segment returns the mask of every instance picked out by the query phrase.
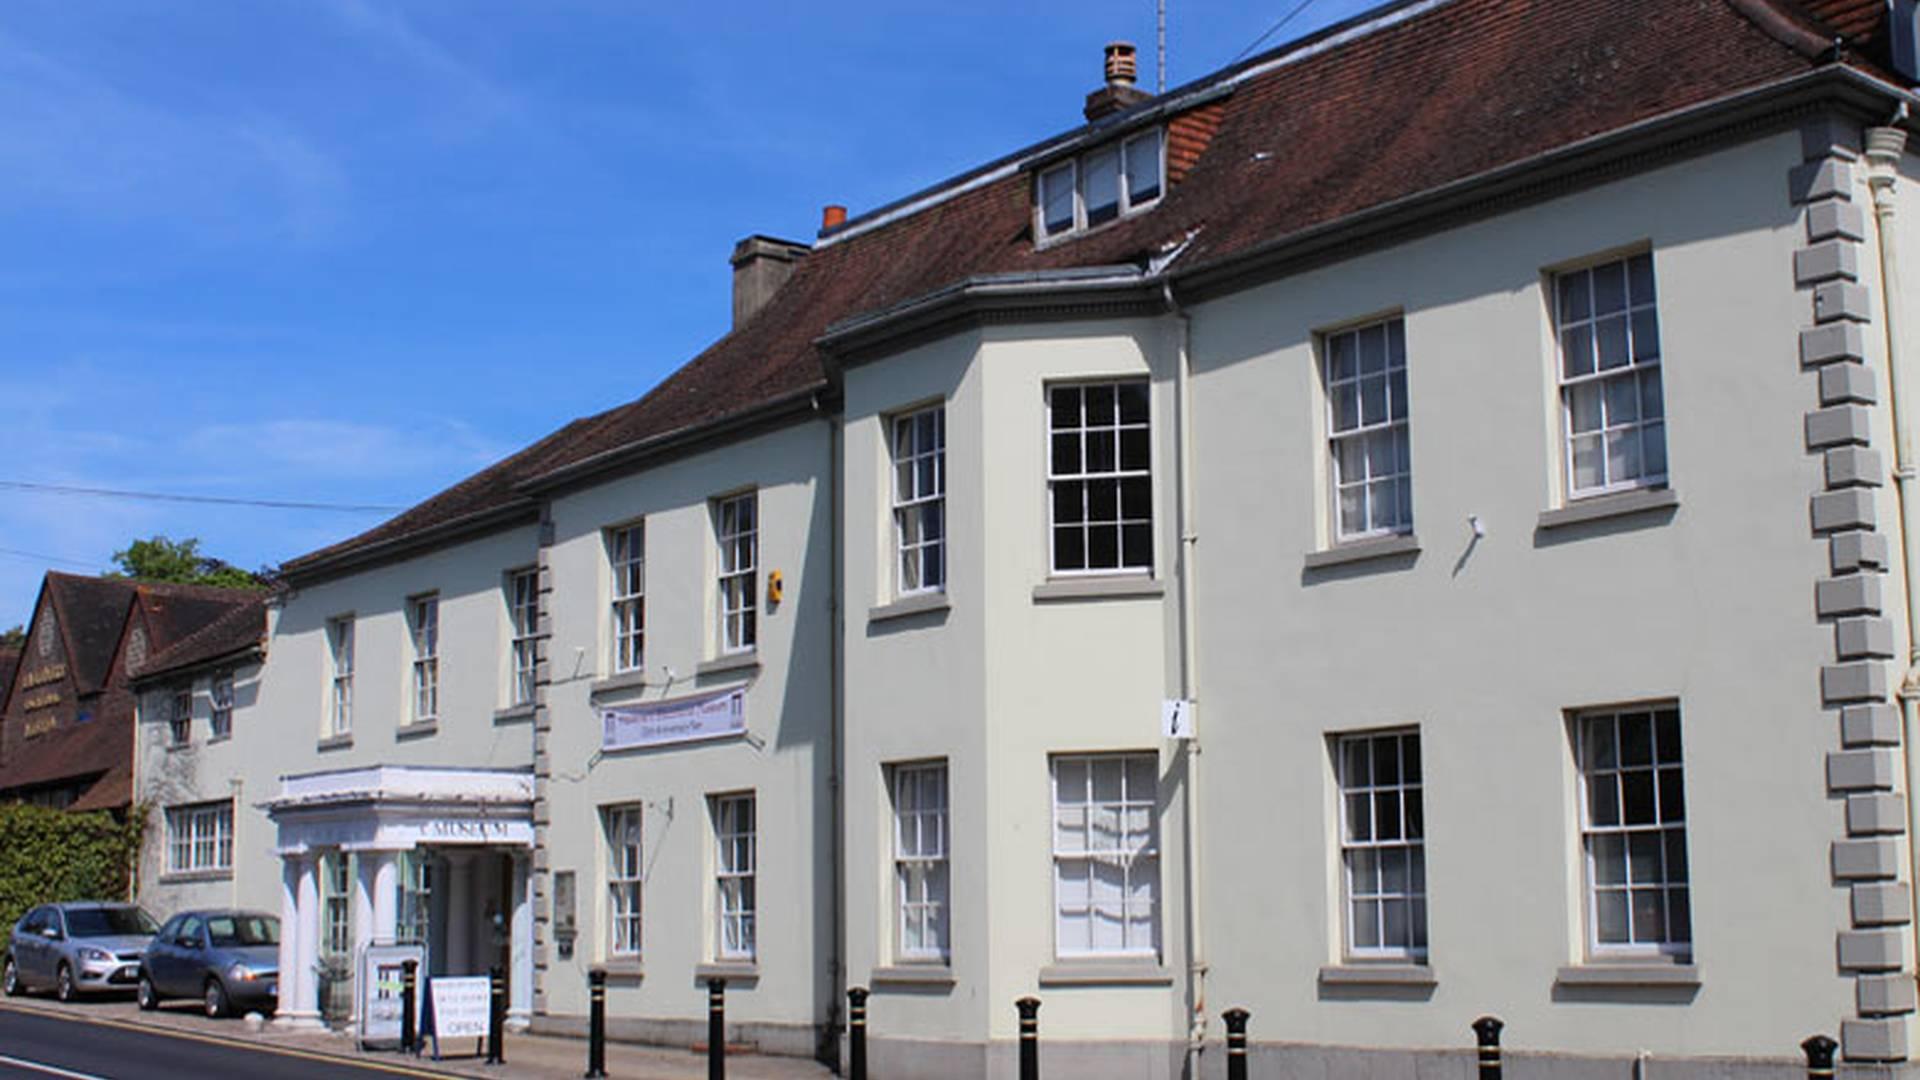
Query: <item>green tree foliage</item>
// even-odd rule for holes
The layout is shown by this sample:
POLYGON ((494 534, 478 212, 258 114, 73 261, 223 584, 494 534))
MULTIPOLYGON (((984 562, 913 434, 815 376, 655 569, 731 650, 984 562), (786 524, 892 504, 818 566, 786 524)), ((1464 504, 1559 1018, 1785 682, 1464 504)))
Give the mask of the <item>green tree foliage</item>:
POLYGON ((137 860, 148 808, 135 806, 123 824, 105 812, 74 813, 18 803, 0 804, 0 921, 0 927, 7 932, 28 909, 40 903, 93 899, 117 900, 129 897, 133 866, 137 860))
POLYGON ((0 633, 0 650, 24 650, 26 637, 24 625, 16 625, 10 629, 0 633))
POLYGON ((249 589, 264 589, 269 584, 264 575, 250 573, 217 558, 201 554, 197 537, 174 541, 163 535, 157 535, 149 539, 133 541, 127 549, 115 552, 113 558, 120 572, 107 575, 142 581, 249 589))

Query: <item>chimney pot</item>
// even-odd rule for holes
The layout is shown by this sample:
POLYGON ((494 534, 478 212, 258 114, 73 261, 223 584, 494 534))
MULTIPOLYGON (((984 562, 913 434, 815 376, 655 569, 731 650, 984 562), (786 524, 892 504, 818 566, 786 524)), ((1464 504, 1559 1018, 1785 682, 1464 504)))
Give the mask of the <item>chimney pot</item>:
POLYGON ((1136 50, 1133 44, 1121 40, 1105 45, 1105 81, 1100 88, 1087 95, 1082 113, 1089 122, 1095 122, 1151 99, 1153 95, 1136 86, 1136 50))
POLYGON ((1137 75, 1135 46, 1131 42, 1117 41, 1105 45, 1105 80, 1108 85, 1132 87, 1135 83, 1137 75))
POLYGON ((847 209, 844 205, 830 204, 823 207, 822 226, 822 232, 833 229, 845 224, 847 217, 847 209))

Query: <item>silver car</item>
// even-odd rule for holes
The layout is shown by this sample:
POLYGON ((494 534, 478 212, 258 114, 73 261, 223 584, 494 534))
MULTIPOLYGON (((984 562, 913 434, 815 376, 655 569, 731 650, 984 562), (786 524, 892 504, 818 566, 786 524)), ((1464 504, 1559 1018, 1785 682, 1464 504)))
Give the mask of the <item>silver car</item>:
POLYGON ((79 902, 44 905, 31 910, 13 927, 0 984, 7 995, 17 995, 33 988, 52 988, 61 1001, 70 1001, 82 993, 133 989, 137 983, 140 960, 158 925, 144 910, 126 903, 79 902))

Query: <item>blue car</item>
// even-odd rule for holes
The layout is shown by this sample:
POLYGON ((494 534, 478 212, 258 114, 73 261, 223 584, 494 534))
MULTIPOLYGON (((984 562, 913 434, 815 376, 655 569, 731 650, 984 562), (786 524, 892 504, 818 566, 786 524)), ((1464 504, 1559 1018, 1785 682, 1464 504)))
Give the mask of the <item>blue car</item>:
POLYGON ((198 998, 209 1018, 253 1011, 272 1014, 277 1003, 279 919, 266 913, 226 909, 187 911, 174 916, 154 936, 139 964, 136 1001, 143 1010, 153 1010, 166 998, 198 998))

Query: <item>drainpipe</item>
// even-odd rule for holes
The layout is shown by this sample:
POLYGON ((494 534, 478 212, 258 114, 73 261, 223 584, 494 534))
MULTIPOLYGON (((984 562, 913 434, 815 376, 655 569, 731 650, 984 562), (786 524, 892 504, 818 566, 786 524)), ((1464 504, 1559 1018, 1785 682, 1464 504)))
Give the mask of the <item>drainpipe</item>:
POLYGON ((834 1059, 838 1060, 842 1004, 848 982, 845 941, 844 878, 845 867, 843 769, 844 696, 842 602, 843 573, 842 482, 844 429, 842 416, 827 410, 817 394, 813 406, 827 422, 830 442, 828 476, 831 548, 828 602, 830 663, 829 776, 831 819, 830 837, 832 872, 830 907, 832 918, 831 997, 828 1005, 827 1026, 834 1059))
MULTIPOLYGON (((1908 107, 1902 103, 1886 125, 1866 131, 1866 155, 1879 254, 1883 318, 1894 430, 1896 491, 1900 506, 1900 554, 1905 592, 1906 627, 1909 645, 1908 664, 1900 689, 1908 823, 1910 884, 1920 884, 1920 853, 1914 841, 1920 834, 1920 810, 1913 796, 1920 787, 1920 583, 1914 576, 1920 565, 1920 489, 1914 485, 1919 476, 1914 448, 1914 399, 1920 388, 1909 380, 1898 325, 1898 300, 1901 296, 1894 220, 1899 167, 1908 135, 1900 125, 1907 117, 1908 107)), ((1914 895, 1916 920, 1920 920, 1920 889, 1909 889, 1914 895)))
MULTIPOLYGON (((1178 327, 1176 370, 1176 494, 1179 538, 1178 575, 1179 688, 1182 699, 1197 702, 1195 651, 1193 561, 1196 542, 1192 493, 1191 320, 1174 295, 1171 280, 1162 279, 1162 298, 1178 327)), ((1186 855, 1184 927, 1188 954, 1186 989, 1190 1018, 1186 1052, 1186 1080, 1199 1080, 1199 1059, 1207 1033, 1206 973, 1201 902, 1201 831, 1197 822, 1201 748, 1196 725, 1194 738, 1185 740, 1186 778, 1183 793, 1183 845, 1186 855)))

